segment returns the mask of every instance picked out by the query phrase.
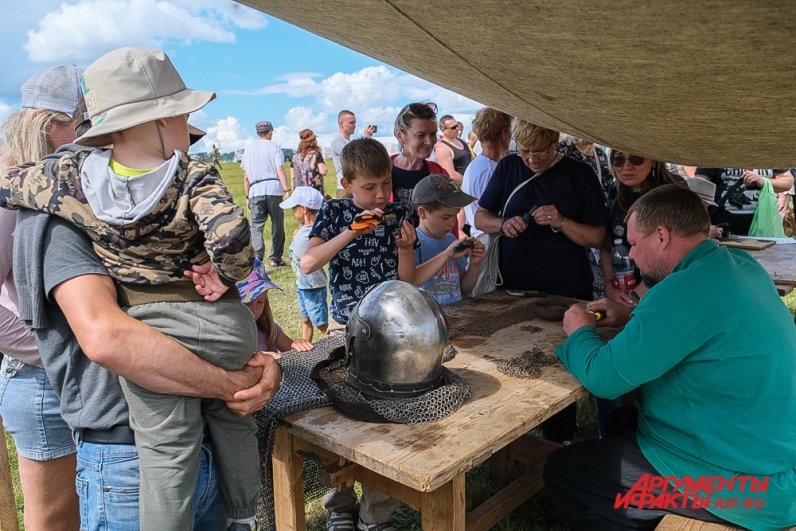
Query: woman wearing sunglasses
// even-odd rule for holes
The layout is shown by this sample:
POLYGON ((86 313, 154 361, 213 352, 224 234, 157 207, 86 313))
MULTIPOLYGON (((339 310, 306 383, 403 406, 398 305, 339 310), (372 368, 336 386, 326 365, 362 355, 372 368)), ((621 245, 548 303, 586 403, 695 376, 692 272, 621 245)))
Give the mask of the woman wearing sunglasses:
MULTIPOLYGON (((626 248, 631 248, 627 242, 625 217, 630 207, 648 191, 665 184, 682 182, 681 178, 675 176, 668 171, 665 163, 659 162, 623 151, 612 150, 609 158, 612 171, 616 179, 615 186, 615 194, 609 194, 609 214, 605 240, 600 252, 602 269, 605 279, 605 296, 617 302, 633 305, 634 301, 629 292, 620 290, 615 282, 616 279, 611 267, 611 251, 615 239, 621 239, 626 248)), ((638 270, 636 270, 637 281, 641 280, 638 270)))

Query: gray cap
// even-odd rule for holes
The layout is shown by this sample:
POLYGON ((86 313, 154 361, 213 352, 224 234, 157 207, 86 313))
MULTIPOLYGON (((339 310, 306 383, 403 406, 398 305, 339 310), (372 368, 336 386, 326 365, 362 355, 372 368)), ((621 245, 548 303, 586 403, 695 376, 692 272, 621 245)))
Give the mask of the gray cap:
POLYGON ((274 129, 271 122, 266 120, 257 122, 256 127, 256 132, 259 134, 266 134, 274 129))
POLYGON ((458 184, 447 175, 439 174, 432 174, 423 178, 415 187, 412 192, 411 201, 416 206, 431 202, 438 201, 447 206, 458 208, 462 208, 472 203, 476 198, 462 191, 458 184))
POLYGON ((34 75, 24 82, 21 88, 22 108, 40 109, 64 113, 70 116, 74 115, 83 96, 80 83, 81 69, 74 65, 55 66, 34 75))

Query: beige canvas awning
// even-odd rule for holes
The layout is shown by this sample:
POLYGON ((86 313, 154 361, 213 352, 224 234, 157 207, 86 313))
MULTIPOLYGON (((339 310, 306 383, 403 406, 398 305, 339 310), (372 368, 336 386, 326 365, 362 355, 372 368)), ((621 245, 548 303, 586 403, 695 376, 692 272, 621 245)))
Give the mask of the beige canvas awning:
POLYGON ((717 167, 796 167, 796 1, 694 1, 676 0, 645 2, 604 0, 434 1, 389 0, 313 2, 305 0, 242 0, 247 5, 483 103, 532 122, 663 161, 717 167))

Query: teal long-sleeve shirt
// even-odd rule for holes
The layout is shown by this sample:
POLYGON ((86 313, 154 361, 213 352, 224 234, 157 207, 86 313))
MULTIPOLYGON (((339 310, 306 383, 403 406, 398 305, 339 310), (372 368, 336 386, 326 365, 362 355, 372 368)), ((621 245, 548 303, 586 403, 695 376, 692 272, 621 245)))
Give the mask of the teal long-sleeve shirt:
POLYGON ((615 397, 635 389, 639 420, 637 438, 642 452, 662 476, 734 476, 751 475, 769 478, 767 493, 723 491, 713 497, 765 498, 764 508, 736 508, 708 507, 709 511, 729 521, 753 529, 774 529, 796 524, 796 327, 765 270, 747 253, 718 246, 707 240, 689 253, 666 278, 648 291, 622 332, 605 344, 590 327, 581 327, 555 352, 567 368, 597 397, 615 397))

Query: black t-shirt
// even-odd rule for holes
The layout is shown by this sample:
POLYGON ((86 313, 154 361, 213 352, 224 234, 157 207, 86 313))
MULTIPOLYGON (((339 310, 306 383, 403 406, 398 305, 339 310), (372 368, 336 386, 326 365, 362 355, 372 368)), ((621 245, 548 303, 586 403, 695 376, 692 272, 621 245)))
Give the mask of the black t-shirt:
MULTIPOLYGON (((549 226, 536 225, 532 220, 527 229, 516 238, 501 237, 500 242, 500 269, 506 288, 541 290, 550 294, 591 299, 593 278, 586 248, 574 243, 561 232, 555 234, 549 226)), ((598 227, 606 226, 607 214, 601 188, 592 169, 586 164, 564 157, 557 164, 519 190, 514 196, 503 213, 504 218, 524 215, 534 206, 555 205, 561 215, 576 222, 598 227)), ((518 185, 534 174, 517 155, 508 155, 499 162, 491 179, 479 201, 480 206, 496 214, 500 212, 509 196, 518 185)))
MULTIPOLYGON (((707 178, 716 185, 716 192, 715 201, 720 207, 714 207, 710 209, 713 224, 729 223, 730 233, 738 235, 747 235, 753 219, 757 204, 760 190, 756 188, 750 188, 743 183, 736 187, 746 169, 732 168, 707 168, 697 167, 696 174, 707 178)), ((789 171, 785 169, 750 169, 765 178, 771 179, 777 174, 789 171)))
POLYGON ((431 173, 427 164, 424 163, 421 169, 417 170, 408 170, 402 169, 393 164, 392 169, 392 179, 393 201, 400 204, 410 212, 409 218, 415 227, 418 226, 419 218, 411 201, 411 194, 416 185, 425 177, 431 173))

